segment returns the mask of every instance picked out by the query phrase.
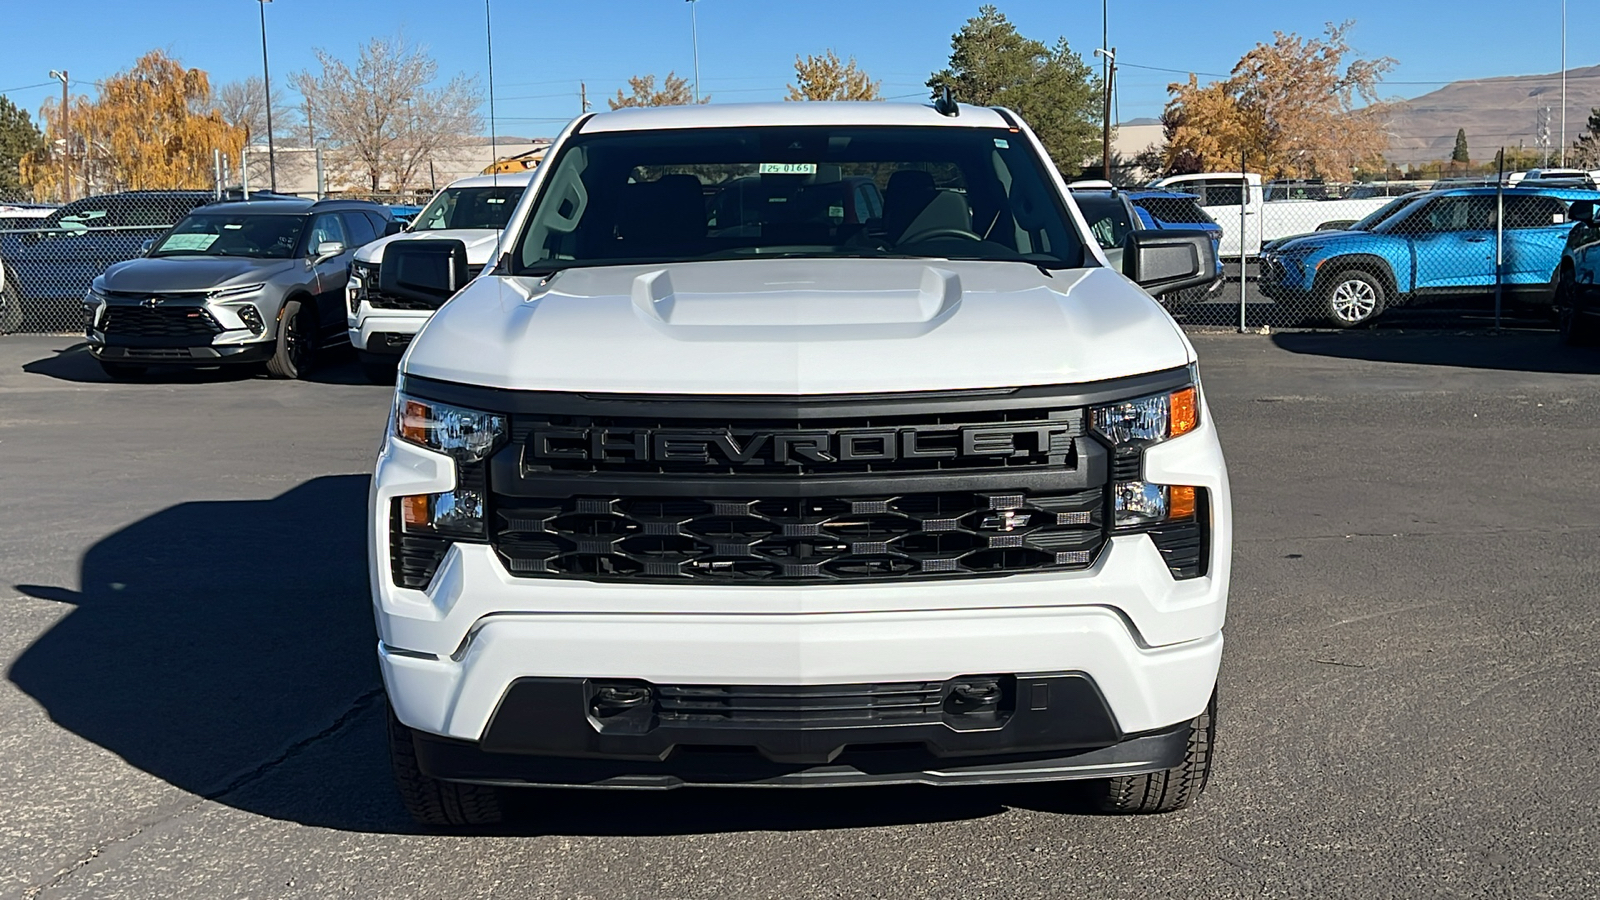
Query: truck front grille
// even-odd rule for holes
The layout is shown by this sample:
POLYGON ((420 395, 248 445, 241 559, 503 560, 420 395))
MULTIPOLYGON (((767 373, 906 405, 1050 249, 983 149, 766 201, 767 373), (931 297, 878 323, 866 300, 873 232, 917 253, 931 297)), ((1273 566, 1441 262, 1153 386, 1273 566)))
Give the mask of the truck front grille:
MULTIPOLYGON (((372 264, 368 281, 367 300, 370 306, 377 309, 416 310, 436 310, 446 301, 422 298, 406 298, 385 293, 380 288, 380 267, 372 264)), ((467 273, 468 281, 476 278, 485 266, 468 266, 467 273)))
POLYGON ((513 576, 640 582, 769 583, 833 582, 989 575, 1080 569, 1091 565, 1104 544, 1104 487, 1068 492, 997 491, 921 493, 874 497, 701 499, 668 496, 583 496, 556 498, 494 497, 491 541, 513 576))

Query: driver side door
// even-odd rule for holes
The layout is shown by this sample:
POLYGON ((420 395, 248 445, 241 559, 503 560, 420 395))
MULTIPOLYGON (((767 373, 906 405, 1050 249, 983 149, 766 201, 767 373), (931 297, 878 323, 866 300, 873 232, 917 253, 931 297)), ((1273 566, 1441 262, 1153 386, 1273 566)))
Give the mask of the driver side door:
POLYGON ((309 227, 306 245, 308 257, 313 261, 313 291, 315 295, 320 330, 324 337, 335 331, 344 332, 346 325, 343 306, 344 291, 349 277, 349 266, 355 249, 338 212, 326 212, 314 216, 309 227), (317 262, 317 249, 323 242, 339 242, 345 247, 342 253, 317 262))
POLYGON ((1490 194, 1439 197, 1425 209, 1407 218, 1406 223, 1416 229, 1412 239, 1415 260, 1416 288, 1420 290, 1448 291, 1452 289, 1479 288, 1491 285, 1494 279, 1496 198, 1490 194))

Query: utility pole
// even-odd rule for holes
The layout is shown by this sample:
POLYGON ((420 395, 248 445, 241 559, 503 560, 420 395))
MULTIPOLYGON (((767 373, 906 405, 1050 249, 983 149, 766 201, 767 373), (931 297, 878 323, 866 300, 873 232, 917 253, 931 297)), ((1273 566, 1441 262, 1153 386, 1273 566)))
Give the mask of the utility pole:
POLYGON ((590 105, 586 93, 586 83, 580 81, 580 113, 586 113, 590 111, 590 105))
POLYGON ((1115 58, 1116 54, 1115 48, 1107 49, 1096 48, 1095 54, 1102 57, 1107 63, 1106 71, 1103 125, 1102 168, 1103 176, 1107 181, 1111 181, 1111 127, 1112 93, 1116 70, 1115 58))
POLYGON ((1567 146, 1566 118, 1567 114, 1567 88, 1566 35, 1567 27, 1566 0, 1561 0, 1561 56, 1562 78, 1562 103, 1560 133, 1561 143, 1559 159, 1561 166, 1565 166, 1565 154, 1567 146))
POLYGON ((62 193, 63 203, 71 202, 72 198, 71 182, 69 113, 68 72, 64 69, 59 71, 51 70, 48 77, 61 81, 62 87, 60 131, 62 141, 62 193))
POLYGON ((270 86, 270 74, 268 66, 267 40, 265 26, 265 5, 273 0, 259 0, 263 63, 264 88, 266 108, 267 139, 269 163, 269 189, 273 192, 277 191, 275 163, 275 152, 273 136, 272 106, 270 86))
POLYGON ((697 25, 696 0, 686 0, 691 6, 691 12, 694 76, 694 101, 697 105, 700 102, 697 25))

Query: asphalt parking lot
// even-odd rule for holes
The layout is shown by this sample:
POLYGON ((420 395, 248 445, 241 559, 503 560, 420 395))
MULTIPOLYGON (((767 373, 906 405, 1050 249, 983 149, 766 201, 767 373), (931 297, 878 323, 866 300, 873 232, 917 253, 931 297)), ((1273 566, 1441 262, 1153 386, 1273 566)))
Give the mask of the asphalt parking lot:
POLYGON ((1238 522, 1214 780, 1195 809, 1162 817, 1107 819, 1083 814, 1071 791, 1039 787, 529 794, 516 825, 485 836, 422 834, 408 822, 389 784, 367 593, 363 522, 367 472, 385 419, 389 390, 365 385, 349 361, 304 384, 200 373, 111 385, 70 337, 0 338, 0 825, 0 897, 580 897, 584 898, 1461 896, 1590 897, 1600 886, 1600 558, 1600 352, 1558 348, 1552 334, 1389 333, 1196 336, 1206 387, 1229 457, 1238 522))

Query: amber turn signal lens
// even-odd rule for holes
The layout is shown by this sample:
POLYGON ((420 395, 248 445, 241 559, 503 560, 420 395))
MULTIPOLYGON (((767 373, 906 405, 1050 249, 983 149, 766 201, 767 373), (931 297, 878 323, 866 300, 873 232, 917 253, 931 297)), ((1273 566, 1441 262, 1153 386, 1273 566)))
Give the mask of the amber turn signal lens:
POLYGON ((1195 387, 1188 387, 1170 394, 1170 437, 1177 437, 1194 430, 1198 423, 1197 393, 1195 387))
POLYGON ((1169 490, 1169 503, 1168 518, 1172 520, 1180 520, 1192 518, 1197 514, 1197 488, 1193 486, 1171 486, 1169 490))
POLYGON ((425 528, 431 525, 429 503, 430 495, 410 495, 400 497, 403 523, 409 528, 425 528))
POLYGON ((427 425, 430 415, 430 409, 424 404, 407 398, 402 404, 399 426, 400 435, 404 438, 415 443, 426 445, 428 436, 427 425))

